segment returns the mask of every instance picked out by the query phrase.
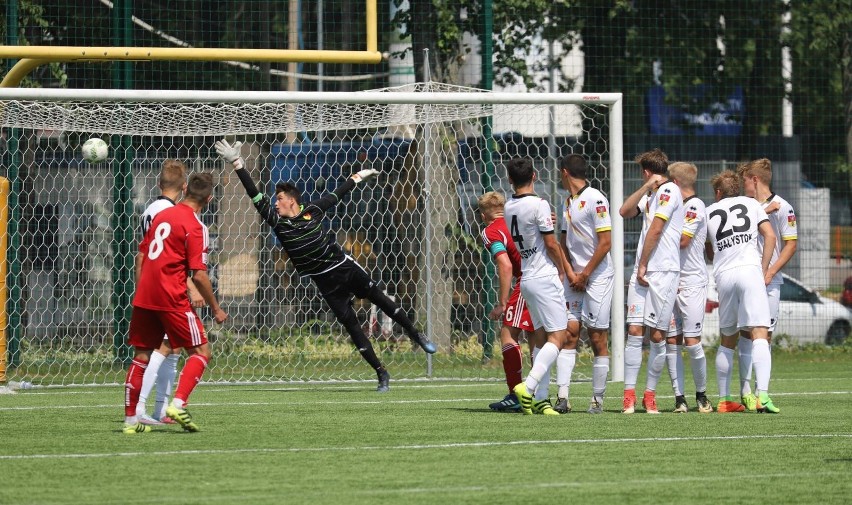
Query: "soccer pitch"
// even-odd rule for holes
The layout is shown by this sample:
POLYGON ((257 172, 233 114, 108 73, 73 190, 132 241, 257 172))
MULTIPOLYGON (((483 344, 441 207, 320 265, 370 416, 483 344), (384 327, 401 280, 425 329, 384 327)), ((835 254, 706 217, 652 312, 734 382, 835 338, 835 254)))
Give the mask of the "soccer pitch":
MULTIPOLYGON (((373 382, 309 385, 200 386, 191 398, 190 410, 203 431, 191 435, 174 426, 156 427, 150 434, 122 435, 123 387, 34 389, 0 397, 0 504, 32 504, 385 503, 729 503, 846 503, 852 489, 849 478, 852 469, 852 348, 773 353, 772 397, 782 414, 670 414, 674 404, 667 381, 659 389, 660 416, 620 414, 622 384, 609 384, 604 415, 586 415, 591 386, 584 381, 571 386, 574 413, 557 417, 494 413, 486 405, 506 394, 503 382, 397 381, 387 395, 375 394, 373 382)), ((715 375, 711 370, 709 391, 715 403, 715 375)))

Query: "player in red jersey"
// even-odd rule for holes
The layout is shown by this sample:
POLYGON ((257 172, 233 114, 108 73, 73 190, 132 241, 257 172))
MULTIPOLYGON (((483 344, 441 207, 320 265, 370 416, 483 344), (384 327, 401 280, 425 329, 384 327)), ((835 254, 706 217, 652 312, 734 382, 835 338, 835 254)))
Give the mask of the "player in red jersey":
POLYGON ((154 219, 139 248, 145 256, 138 276, 129 333, 129 343, 134 346, 135 354, 127 373, 125 384, 125 422, 124 433, 131 434, 151 431, 151 427, 138 422, 136 408, 144 372, 152 352, 162 344, 164 334, 168 334, 173 347, 186 349, 188 357, 182 370, 176 392, 165 413, 188 431, 197 431, 198 427, 184 407, 189 395, 200 380, 211 356, 203 326, 192 308, 187 292, 187 271, 192 272, 192 279, 199 292, 211 308, 215 321, 222 324, 228 317, 219 305, 207 273, 208 232, 198 215, 211 199, 213 187, 212 174, 196 173, 189 178, 184 200, 172 207, 161 211, 154 219))
MULTIPOLYGON (((487 317, 493 320, 502 320, 501 341, 504 371, 509 392, 503 399, 488 405, 492 410, 505 411, 516 411, 520 409, 520 404, 513 392, 513 387, 522 381, 522 354, 518 342, 521 331, 526 331, 531 336, 535 330, 523 297, 520 292, 521 264, 520 254, 510 235, 503 218, 504 196, 497 192, 488 192, 478 198, 478 206, 485 228, 482 232, 482 237, 485 248, 492 256, 496 265, 499 282, 497 302, 487 317), (512 277, 516 280, 513 287, 512 277)), ((531 354, 536 343, 544 344, 543 334, 537 338, 527 337, 531 354)))

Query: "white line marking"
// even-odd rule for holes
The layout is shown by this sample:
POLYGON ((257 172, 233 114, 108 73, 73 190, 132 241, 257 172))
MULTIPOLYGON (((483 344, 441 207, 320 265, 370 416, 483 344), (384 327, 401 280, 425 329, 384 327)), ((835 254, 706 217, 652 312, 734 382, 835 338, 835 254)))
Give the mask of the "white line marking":
POLYGON ((343 452, 393 450, 421 450, 518 446, 572 444, 648 443, 671 442, 721 441, 800 439, 852 439, 852 433, 846 434, 786 434, 764 435, 711 436, 598 439, 525 440, 498 442, 466 442, 442 444, 429 444, 374 446, 284 448, 278 449, 266 448, 191 450, 142 452, 94 453, 12 455, 0 455, 0 460, 84 459, 93 458, 126 457, 136 458, 146 456, 167 456, 182 455, 187 456, 196 455, 280 453, 343 452))

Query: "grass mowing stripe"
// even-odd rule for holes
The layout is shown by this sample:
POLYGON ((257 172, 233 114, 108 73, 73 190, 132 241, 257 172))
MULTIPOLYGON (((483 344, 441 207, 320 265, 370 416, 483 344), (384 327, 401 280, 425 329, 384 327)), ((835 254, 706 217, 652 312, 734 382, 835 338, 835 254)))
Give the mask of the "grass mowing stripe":
MULTIPOLYGON (((670 484, 719 481, 726 482, 739 480, 743 478, 742 473, 727 475, 705 475, 689 477, 678 477, 674 476, 657 479, 628 480, 621 477, 615 480, 595 480, 535 483, 527 482, 520 482, 504 485, 474 486, 420 488, 403 488, 391 490, 363 490, 355 493, 369 496, 403 494, 438 493, 462 493, 497 492, 501 491, 512 492, 518 489, 537 490, 568 488, 582 488, 586 487, 601 488, 608 486, 635 487, 659 484, 670 484)), ((794 473, 783 473, 761 474, 761 478, 805 479, 810 480, 815 477, 823 477, 846 476, 845 472, 798 472, 794 473)))
MULTIPOLYGON (((391 400, 387 399, 379 400, 365 400, 335 401, 340 405, 418 404, 435 403, 480 402, 492 402, 495 398, 490 397, 486 398, 462 398, 438 399, 391 400)), ((57 405, 0 407, 0 411, 24 411, 47 410, 107 408, 122 408, 116 404, 98 404, 96 405, 57 405)), ((193 403, 192 407, 248 406, 293 406, 304 405, 305 402, 293 401, 295 402, 229 402, 225 403, 209 402, 199 402, 193 403)), ((788 397, 835 395, 852 395, 852 391, 809 391, 803 392, 771 393, 773 397, 788 397)), ((672 399, 674 395, 656 395, 657 399, 672 399)))
POLYGON ((427 444, 375 446, 316 447, 312 448, 283 448, 279 449, 267 448, 189 450, 138 452, 57 454, 13 455, 0 455, 0 460, 55 459, 74 459, 123 457, 170 456, 214 455, 221 454, 227 455, 253 453, 287 453, 373 451, 391 450, 392 451, 470 448, 541 445, 578 444, 601 444, 678 442, 762 440, 797 439, 852 439, 852 433, 846 434, 791 434, 673 437, 626 438, 608 439, 572 439, 550 440, 531 440, 472 442, 437 444, 427 444))

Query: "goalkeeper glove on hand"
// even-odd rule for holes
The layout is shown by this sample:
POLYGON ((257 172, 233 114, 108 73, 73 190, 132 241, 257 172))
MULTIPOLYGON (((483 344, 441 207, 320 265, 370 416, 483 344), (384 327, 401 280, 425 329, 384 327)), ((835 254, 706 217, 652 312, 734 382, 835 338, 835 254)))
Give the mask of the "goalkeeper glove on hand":
POLYGON ((353 174, 352 178, 356 184, 362 181, 368 180, 373 177, 379 173, 379 171, 375 169, 365 169, 357 172, 358 173, 353 174))
POLYGON ((242 144, 240 141, 236 141, 232 146, 225 139, 215 142, 215 148, 220 157, 224 160, 232 164, 235 170, 243 169, 244 165, 244 161, 242 158, 240 149, 242 144))

